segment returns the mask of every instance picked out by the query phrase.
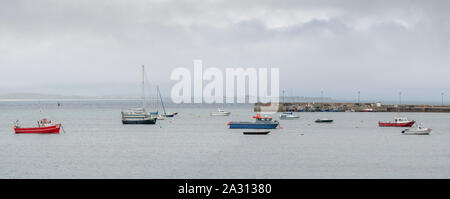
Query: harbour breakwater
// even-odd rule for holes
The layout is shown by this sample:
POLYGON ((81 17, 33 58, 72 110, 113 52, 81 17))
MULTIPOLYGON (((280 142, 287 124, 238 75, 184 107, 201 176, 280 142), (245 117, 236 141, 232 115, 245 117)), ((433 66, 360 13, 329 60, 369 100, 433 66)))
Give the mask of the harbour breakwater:
MULTIPOLYGON (((284 112, 288 111, 297 112, 435 112, 450 113, 450 106, 441 106, 431 105, 415 104, 393 105, 385 105, 379 102, 373 103, 341 103, 337 102, 329 103, 326 102, 322 103, 292 102, 287 103, 279 103, 278 112, 284 112)), ((255 103, 254 110, 256 112, 260 112, 262 106, 270 106, 270 103, 255 103)))

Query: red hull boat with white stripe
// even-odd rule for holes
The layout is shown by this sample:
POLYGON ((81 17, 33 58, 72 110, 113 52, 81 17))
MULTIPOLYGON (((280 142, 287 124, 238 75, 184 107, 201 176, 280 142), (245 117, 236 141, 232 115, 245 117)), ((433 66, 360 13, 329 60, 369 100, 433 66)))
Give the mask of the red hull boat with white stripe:
POLYGON ((382 127, 410 127, 414 125, 415 124, 415 120, 411 121, 406 118, 399 117, 395 117, 394 120, 394 122, 379 122, 379 126, 382 127))
POLYGON ((44 127, 40 127, 22 128, 14 126, 14 129, 16 134, 25 133, 39 133, 43 134, 50 133, 59 133, 60 131, 61 125, 59 124, 55 124, 55 125, 44 127))
POLYGON ((415 121, 410 121, 412 122, 404 123, 387 123, 379 122, 379 126, 382 127, 412 127, 415 123, 415 121))

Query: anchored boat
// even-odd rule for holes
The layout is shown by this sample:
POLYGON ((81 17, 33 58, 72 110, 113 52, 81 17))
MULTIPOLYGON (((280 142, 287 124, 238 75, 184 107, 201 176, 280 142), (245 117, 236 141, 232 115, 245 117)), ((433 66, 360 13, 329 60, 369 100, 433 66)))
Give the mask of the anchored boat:
POLYGON ((260 114, 257 114, 257 115, 252 118, 255 118, 257 120, 254 122, 230 122, 226 125, 228 125, 230 129, 274 129, 278 127, 279 123, 278 121, 272 121, 272 118, 267 116, 261 117, 260 114))
POLYGON ((147 112, 145 106, 146 102, 145 97, 145 68, 146 67, 142 66, 142 107, 129 109, 127 111, 123 111, 121 112, 122 118, 122 124, 155 124, 157 120, 157 118, 153 115, 151 113, 147 112))
POLYGON ((280 115, 280 120, 288 120, 295 119, 299 119, 299 116, 294 114, 292 113, 294 112, 285 112, 280 115))
POLYGON ((421 125, 418 125, 417 128, 413 129, 406 129, 402 131, 402 134, 407 135, 428 135, 430 134, 432 129, 430 128, 425 128, 421 125))
POLYGON ((314 122, 319 123, 333 123, 331 122, 335 121, 327 118, 321 118, 323 119, 318 119, 314 122))
POLYGON ((173 117, 178 114, 177 112, 173 113, 169 112, 166 112, 165 107, 161 93, 159 89, 159 86, 155 87, 157 88, 157 94, 161 102, 161 103, 163 110, 163 114, 159 114, 158 117, 159 118, 173 117))
POLYGON ((393 122, 379 122, 379 127, 412 127, 415 123, 415 121, 413 120, 408 120, 407 118, 403 117, 395 117, 393 122))
POLYGON ((230 112, 224 111, 223 109, 217 108, 219 109, 215 112, 211 112, 211 116, 228 116, 232 113, 230 112))
POLYGON ((52 123, 51 121, 45 118, 38 121, 38 127, 25 127, 25 128, 20 126, 19 121, 16 121, 16 122, 13 128, 14 128, 16 134, 27 133, 36 133, 47 134, 56 133, 56 134, 60 132, 61 124, 56 123, 52 123))
POLYGON ((150 114, 138 114, 134 115, 129 113, 122 113, 122 124, 155 124, 157 120, 157 118, 150 114))
POLYGON ((245 135, 266 135, 270 133, 270 131, 247 131, 242 133, 245 135))

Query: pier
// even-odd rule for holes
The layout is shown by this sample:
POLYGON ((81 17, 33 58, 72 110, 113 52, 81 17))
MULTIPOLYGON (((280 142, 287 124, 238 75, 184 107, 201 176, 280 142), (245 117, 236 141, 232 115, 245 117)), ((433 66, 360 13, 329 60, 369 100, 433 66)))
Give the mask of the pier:
MULTIPOLYGON (((370 103, 344 103, 334 102, 330 103, 326 102, 322 103, 292 102, 287 103, 279 103, 278 112, 292 111, 293 112, 433 112, 450 113, 450 106, 425 105, 417 104, 391 105, 384 105, 380 102, 370 103)), ((263 103, 255 103, 254 110, 256 112, 260 112, 262 106, 268 106, 271 104, 263 103)))

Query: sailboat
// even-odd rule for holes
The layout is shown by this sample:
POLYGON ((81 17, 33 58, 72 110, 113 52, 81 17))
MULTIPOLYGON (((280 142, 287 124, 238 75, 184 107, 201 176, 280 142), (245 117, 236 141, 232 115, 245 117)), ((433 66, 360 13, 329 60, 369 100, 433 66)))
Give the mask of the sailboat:
POLYGON ((174 115, 178 114, 176 113, 166 112, 165 107, 162 96, 160 92, 159 86, 157 86, 157 95, 158 95, 161 102, 161 103, 163 110, 163 114, 159 114, 158 117, 158 118, 173 117, 174 117, 174 115))
POLYGON ((124 112, 124 111, 121 112, 122 118, 122 123, 125 124, 155 124, 157 120, 157 118, 153 116, 153 115, 146 111, 145 88, 145 68, 146 67, 142 66, 142 107, 136 108, 131 108, 124 112))

